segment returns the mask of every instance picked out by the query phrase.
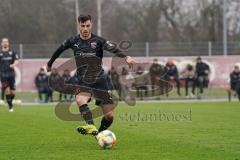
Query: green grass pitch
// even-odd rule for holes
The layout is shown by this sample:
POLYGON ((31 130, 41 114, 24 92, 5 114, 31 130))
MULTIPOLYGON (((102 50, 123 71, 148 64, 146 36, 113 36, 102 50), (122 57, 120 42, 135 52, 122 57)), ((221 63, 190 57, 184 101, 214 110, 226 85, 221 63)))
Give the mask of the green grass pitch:
MULTIPOLYGON (((9 113, 6 107, 0 106, 0 160, 64 160, 149 160, 147 159, 157 160, 240 160, 240 105, 237 101, 236 103, 139 103, 133 107, 126 106, 125 104, 120 104, 115 111, 115 121, 110 129, 117 135, 117 143, 115 147, 110 150, 102 150, 93 137, 79 135, 76 131, 77 126, 83 124, 83 122, 67 122, 59 120, 54 113, 54 105, 30 106, 17 106, 14 113, 9 113)), ((95 119, 97 125, 99 125, 100 118, 95 119)), ((77 112, 76 106, 73 106, 73 112, 77 112)))

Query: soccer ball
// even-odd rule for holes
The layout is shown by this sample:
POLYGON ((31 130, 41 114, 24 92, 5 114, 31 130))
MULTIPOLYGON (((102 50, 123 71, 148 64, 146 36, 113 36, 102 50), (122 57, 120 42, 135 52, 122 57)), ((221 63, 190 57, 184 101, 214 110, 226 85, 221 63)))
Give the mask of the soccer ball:
POLYGON ((101 132, 97 135, 96 139, 97 137, 98 144, 99 144, 101 148, 105 149, 109 149, 113 147, 115 145, 116 141, 116 137, 114 133, 108 130, 106 130, 101 132))

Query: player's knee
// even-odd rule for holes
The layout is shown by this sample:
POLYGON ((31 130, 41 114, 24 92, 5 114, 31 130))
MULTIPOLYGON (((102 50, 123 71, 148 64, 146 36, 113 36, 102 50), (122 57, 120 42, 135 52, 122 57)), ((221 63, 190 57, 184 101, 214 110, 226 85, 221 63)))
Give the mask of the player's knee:
POLYGON ((10 90, 10 94, 13 95, 15 94, 15 90, 10 90))
POLYGON ((83 106, 81 105, 87 104, 87 101, 79 99, 77 100, 76 101, 78 105, 79 106, 83 106))
POLYGON ((88 103, 88 101, 89 97, 81 96, 76 96, 76 101, 79 107, 80 106, 81 106, 88 103))
POLYGON ((7 95, 11 94, 10 89, 8 88, 5 89, 5 94, 7 95))
POLYGON ((108 112, 108 113, 104 115, 107 120, 109 121, 113 121, 114 117, 114 115, 112 111, 110 112, 108 112))

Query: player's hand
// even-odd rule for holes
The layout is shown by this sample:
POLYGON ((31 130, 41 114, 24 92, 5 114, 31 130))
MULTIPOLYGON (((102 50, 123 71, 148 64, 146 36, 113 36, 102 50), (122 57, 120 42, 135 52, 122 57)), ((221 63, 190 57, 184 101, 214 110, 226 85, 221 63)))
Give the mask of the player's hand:
POLYGON ((46 68, 47 72, 51 72, 51 67, 47 66, 46 68))
POLYGON ((130 68, 133 68, 133 65, 135 62, 133 58, 129 56, 126 56, 126 61, 130 68))

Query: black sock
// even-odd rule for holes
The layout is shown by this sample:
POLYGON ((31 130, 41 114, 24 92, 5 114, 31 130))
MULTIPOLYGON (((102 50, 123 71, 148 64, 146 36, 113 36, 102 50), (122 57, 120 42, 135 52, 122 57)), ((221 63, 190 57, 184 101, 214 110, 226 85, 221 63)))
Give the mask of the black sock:
POLYGON ((15 94, 11 94, 13 95, 10 95, 12 100, 15 98, 15 94))
POLYGON ((87 104, 85 104, 81 106, 80 105, 79 110, 83 118, 87 124, 94 124, 92 116, 92 113, 89 108, 87 104))
POLYGON ((104 117, 103 116, 101 123, 101 127, 100 125, 99 132, 100 132, 109 128, 111 125, 113 121, 113 119, 109 120, 108 120, 104 117))
POLYGON ((11 99, 12 95, 6 95, 6 100, 8 104, 10 110, 11 109, 13 108, 12 101, 12 97, 11 99))

